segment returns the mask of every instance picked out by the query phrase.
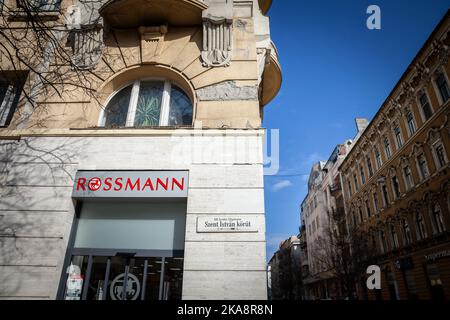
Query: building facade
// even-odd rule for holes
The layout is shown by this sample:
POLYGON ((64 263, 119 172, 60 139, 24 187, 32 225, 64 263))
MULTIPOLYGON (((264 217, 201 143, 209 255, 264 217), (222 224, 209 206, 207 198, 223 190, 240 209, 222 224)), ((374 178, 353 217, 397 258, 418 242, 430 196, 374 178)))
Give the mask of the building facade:
POLYGON ((347 224, 350 230, 355 229, 365 232, 373 260, 381 267, 382 275, 381 290, 368 291, 364 284, 360 284, 358 296, 364 299, 450 299, 450 197, 449 190, 450 112, 449 51, 450 39, 450 14, 446 14, 412 62, 340 167, 343 182, 347 224))
POLYGON ((276 50, 271 40, 267 14, 271 1, 147 0, 78 1, 20 2, 6 0, 2 8, 1 21, 5 36, 0 54, 0 222, 0 299, 140 300, 197 299, 267 299, 263 170, 263 140, 265 132, 261 127, 263 109, 277 93, 281 84, 281 73, 276 50), (29 31, 22 39, 18 30, 29 31))
MULTIPOLYGON (((304 278, 305 296, 309 299, 337 299, 343 296, 339 281, 336 275, 333 257, 333 245, 339 233, 347 232, 338 216, 342 216, 344 211, 340 177, 338 169, 340 165, 345 158, 352 146, 352 140, 347 140, 343 144, 337 145, 327 161, 322 161, 313 165, 308 182, 308 193, 301 205, 302 236, 303 240, 302 248, 308 262, 307 272, 308 276, 304 278)), ((357 119, 358 133, 356 140, 367 124, 367 119, 357 119)))

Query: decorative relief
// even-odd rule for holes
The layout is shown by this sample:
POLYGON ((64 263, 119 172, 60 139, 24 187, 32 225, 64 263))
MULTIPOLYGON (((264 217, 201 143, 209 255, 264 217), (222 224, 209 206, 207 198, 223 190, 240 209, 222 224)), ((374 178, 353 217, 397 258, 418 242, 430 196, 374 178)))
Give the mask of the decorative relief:
POLYGON ((447 65, 450 54, 450 52, 449 47, 439 40, 435 40, 432 44, 432 48, 433 52, 437 55, 437 61, 439 66, 446 65, 447 65))
POLYGON ((237 86, 235 81, 226 81, 220 83, 209 86, 199 89, 196 91, 198 99, 201 101, 225 101, 248 100, 258 100, 258 86, 237 86))
POLYGON ((201 55, 204 67, 220 67, 224 66, 226 67, 230 65, 232 54, 232 19, 218 18, 208 15, 210 16, 205 17, 203 23, 203 49, 201 55))
POLYGON ((103 41, 103 26, 98 24, 94 24, 92 25, 82 25, 78 28, 71 29, 69 32, 68 41, 69 46, 72 48, 72 55, 71 59, 76 68, 83 70, 89 70, 94 69, 101 58, 104 46, 103 41))
POLYGON ((152 59, 156 57, 160 56, 163 50, 164 38, 168 31, 168 28, 166 25, 156 26, 146 27, 142 26, 137 29, 141 37, 141 53, 143 62, 148 62, 152 59))

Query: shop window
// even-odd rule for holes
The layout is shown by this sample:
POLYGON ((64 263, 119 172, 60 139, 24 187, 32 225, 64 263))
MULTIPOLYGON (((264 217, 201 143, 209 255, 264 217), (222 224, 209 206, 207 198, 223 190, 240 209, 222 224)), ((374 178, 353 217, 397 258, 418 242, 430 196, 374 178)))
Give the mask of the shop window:
POLYGON ((419 171, 420 177, 422 181, 429 177, 429 173, 428 166, 426 160, 425 155, 422 153, 418 155, 416 159, 417 160, 417 164, 419 171))
POLYGON ((411 232, 408 221, 407 219, 402 219, 402 223, 403 235, 406 246, 407 245, 411 244, 412 242, 411 232))
POLYGON ((107 127, 142 127, 165 126, 187 126, 192 125, 192 114, 193 110, 192 103, 188 97, 179 87, 167 81, 137 81, 130 85, 124 88, 114 95, 108 103, 100 122, 101 125, 107 127))
POLYGON ((441 277, 438 266, 435 264, 427 264, 426 267, 427 274, 432 300, 444 301, 445 297, 443 285, 441 278, 441 277))
POLYGON ((439 204, 435 204, 432 208, 432 213, 434 229, 435 233, 441 233, 445 231, 445 225, 443 220, 442 211, 439 204))
POLYGON ((406 112, 406 117, 408 128, 411 137, 416 131, 416 126, 413 114, 411 111, 411 110, 408 109, 406 112))
POLYGON ((12 77, 3 76, 0 72, 0 127, 5 127, 9 125, 19 101, 20 95, 23 85, 23 81, 19 79, 15 79, 12 77))
POLYGON ((442 103, 445 103, 450 97, 450 92, 446 77, 445 77, 444 73, 440 72, 436 78, 436 85, 439 91, 441 99, 442 99, 442 103))
POLYGON ((388 137, 384 137, 384 147, 387 160, 388 159, 392 158, 391 157, 391 151, 389 139, 388 137))
POLYGON ((367 167, 369 175, 369 177, 372 177, 373 176, 373 172, 372 163, 370 157, 367 157, 366 160, 367 167))
POLYGON ((67 300, 181 300, 183 272, 186 202, 157 202, 101 201, 83 201, 77 221, 73 247, 69 250, 70 263, 65 269, 64 278, 61 284, 59 298, 67 300))
POLYGON ((382 165, 382 162, 380 153, 378 149, 376 147, 374 150, 375 156, 377 167, 377 169, 380 169, 382 165))
POLYGON ((432 114, 432 111, 431 106, 429 102, 429 100, 426 94, 427 93, 422 93, 419 98, 419 100, 423 117, 424 121, 426 121, 431 118, 432 114))
POLYGON ((394 195, 396 199, 400 198, 401 194, 400 191, 400 187, 399 182, 396 176, 394 176, 390 179, 392 180, 392 185, 394 193, 394 195))
POLYGON ((394 133, 397 145, 397 148, 400 149, 403 145, 403 139, 401 134, 401 130, 399 125, 396 125, 394 128, 394 133))
POLYGON ((426 238, 427 236, 426 228, 422 213, 417 213, 416 218, 416 226, 417 236, 418 240, 422 240, 426 238))
POLYGON ((405 185, 408 191, 409 190, 414 186, 414 184, 413 178, 411 170, 409 166, 405 166, 403 169, 403 174, 405 182, 405 185))
POLYGON ((446 153, 443 144, 439 141, 432 145, 433 154, 437 168, 439 169, 444 167, 447 163, 448 161, 446 153))

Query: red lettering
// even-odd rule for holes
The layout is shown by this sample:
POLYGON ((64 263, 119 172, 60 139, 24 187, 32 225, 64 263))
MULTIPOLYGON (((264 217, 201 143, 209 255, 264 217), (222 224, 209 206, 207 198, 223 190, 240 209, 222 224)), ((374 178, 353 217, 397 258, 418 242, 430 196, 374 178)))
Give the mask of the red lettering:
POLYGON ((168 178, 166 178, 165 182, 166 180, 165 185, 160 178, 157 178, 157 183, 156 190, 158 190, 158 186, 161 185, 167 192, 169 183, 168 181, 168 178))
POLYGON ((86 179, 84 178, 78 178, 76 189, 77 191, 81 189, 80 188, 84 191, 87 189, 85 189, 86 179))
POLYGON ((142 188, 142 190, 143 192, 145 188, 148 187, 149 187, 151 191, 154 191, 154 188, 152 182, 150 178, 148 178, 142 188))
POLYGON ((172 192, 174 189, 174 185, 176 184, 180 190, 184 190, 184 178, 182 178, 181 183, 175 178, 172 178, 172 192))
POLYGON ((119 191, 121 190, 123 186, 122 181, 124 179, 120 178, 116 178, 115 181, 116 187, 114 189, 115 191, 119 191))
POLYGON ((104 191, 108 191, 111 190, 112 186, 112 182, 111 184, 112 178, 107 178, 104 180, 104 184, 106 185, 103 189, 104 191))
POLYGON ((125 188, 126 191, 129 187, 133 192, 136 187, 138 192, 139 190, 140 192, 140 178, 137 179, 133 185, 130 179, 130 178, 128 178, 127 181, 125 188))

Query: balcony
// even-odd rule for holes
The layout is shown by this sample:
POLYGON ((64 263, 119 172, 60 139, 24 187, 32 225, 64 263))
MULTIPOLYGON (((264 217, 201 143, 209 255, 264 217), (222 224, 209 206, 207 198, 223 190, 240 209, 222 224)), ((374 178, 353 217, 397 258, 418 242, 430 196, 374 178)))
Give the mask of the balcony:
POLYGON ((174 26, 198 26, 202 24, 202 11, 209 7, 201 0, 110 0, 103 5, 99 10, 100 14, 105 20, 105 25, 109 28, 137 28, 141 26, 154 26, 167 24, 174 26))
POLYGON ((263 14, 266 15, 270 8, 272 4, 272 0, 259 0, 259 6, 263 14))
POLYGON ((281 87, 282 81, 282 74, 281 67, 279 62, 279 58, 278 51, 276 47, 273 42, 271 42, 270 49, 270 54, 269 61, 265 68, 264 74, 263 75, 262 102, 261 102, 263 106, 267 105, 270 101, 274 99, 278 93, 281 87))

